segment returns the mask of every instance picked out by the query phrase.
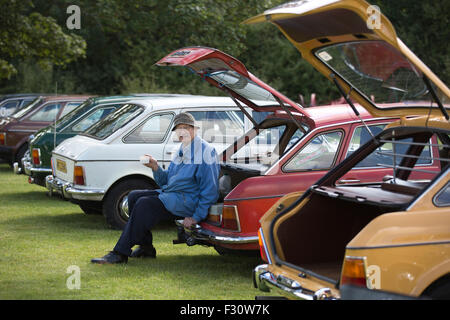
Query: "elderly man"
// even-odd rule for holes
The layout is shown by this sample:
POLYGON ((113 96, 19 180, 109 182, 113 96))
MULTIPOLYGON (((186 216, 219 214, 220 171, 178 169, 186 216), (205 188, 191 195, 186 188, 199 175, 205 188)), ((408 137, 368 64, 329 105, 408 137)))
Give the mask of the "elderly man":
POLYGON ((163 170, 158 164, 156 160, 149 156, 149 163, 145 165, 153 170, 154 177, 161 189, 155 190, 139 190, 130 192, 128 199, 130 217, 113 251, 101 258, 92 259, 91 263, 105 264, 126 263, 129 257, 156 257, 156 251, 152 244, 153 240, 151 230, 159 221, 175 216, 184 217, 183 225, 188 228, 206 218, 210 206, 216 202, 219 195, 218 186, 219 166, 215 149, 206 142, 196 135, 197 128, 193 116, 188 113, 180 113, 175 117, 173 129, 181 142, 180 149, 170 164, 167 170, 163 170), (132 252, 133 245, 140 246, 132 252))

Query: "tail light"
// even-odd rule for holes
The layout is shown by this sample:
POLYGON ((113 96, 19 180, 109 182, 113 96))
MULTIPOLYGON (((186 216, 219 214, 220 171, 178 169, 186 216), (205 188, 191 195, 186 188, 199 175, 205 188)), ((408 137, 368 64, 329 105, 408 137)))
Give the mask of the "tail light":
POLYGON ((357 257, 345 256, 344 262, 342 270, 341 281, 341 285, 347 284, 348 285, 353 285, 363 287, 367 287, 366 268, 366 261, 365 257, 357 257))
POLYGON ((6 133, 2 132, 1 134, 0 132, 0 145, 5 145, 6 143, 6 133))
POLYGON ((222 218, 222 228, 240 232, 240 224, 239 224, 237 208, 236 206, 232 206, 228 205, 230 206, 225 206, 223 207, 222 218))
POLYGON ((268 262, 269 262, 267 251, 264 239, 263 233, 261 227, 258 231, 258 239, 260 250, 260 254, 263 261, 268 262))
POLYGON ((41 164, 40 155, 40 149, 38 148, 33 148, 32 151, 32 163, 35 165, 39 165, 41 164))
POLYGON ((85 185, 84 170, 82 166, 75 166, 74 169, 74 184, 79 185, 85 185))

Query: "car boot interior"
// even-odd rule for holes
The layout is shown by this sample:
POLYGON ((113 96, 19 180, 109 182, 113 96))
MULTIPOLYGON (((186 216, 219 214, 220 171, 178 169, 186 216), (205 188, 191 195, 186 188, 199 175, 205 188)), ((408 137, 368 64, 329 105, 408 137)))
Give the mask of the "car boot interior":
POLYGON ((378 216, 399 207, 398 203, 382 206, 369 203, 361 203, 360 201, 333 197, 322 192, 313 192, 301 210, 301 214, 296 213, 277 223, 274 229, 282 251, 283 260, 288 263, 324 276, 336 282, 339 278, 346 245, 359 232, 371 221, 378 216))

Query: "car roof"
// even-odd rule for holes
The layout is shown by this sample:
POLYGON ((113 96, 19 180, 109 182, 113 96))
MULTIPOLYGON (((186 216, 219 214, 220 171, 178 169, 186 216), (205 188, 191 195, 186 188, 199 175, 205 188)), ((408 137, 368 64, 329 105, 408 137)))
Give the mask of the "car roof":
POLYGON ((85 100, 92 96, 88 95, 55 95, 53 96, 43 96, 43 102, 53 101, 57 101, 76 100, 80 100, 84 99, 85 100))
POLYGON ((155 95, 157 96, 146 97, 138 99, 132 99, 126 102, 133 103, 143 105, 147 107, 152 107, 154 110, 163 109, 170 107, 176 108, 183 107, 217 107, 221 106, 230 107, 237 107, 237 106, 230 97, 213 96, 191 95, 155 95))

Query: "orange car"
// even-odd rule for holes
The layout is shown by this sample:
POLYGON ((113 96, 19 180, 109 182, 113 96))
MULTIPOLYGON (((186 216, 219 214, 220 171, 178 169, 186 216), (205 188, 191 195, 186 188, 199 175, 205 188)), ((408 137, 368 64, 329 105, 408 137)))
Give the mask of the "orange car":
POLYGON ((262 258, 268 262, 254 269, 254 285, 264 291, 273 290, 289 298, 312 299, 337 299, 341 297, 340 287, 347 285, 364 287, 416 297, 450 298, 450 155, 449 88, 418 59, 396 35, 394 28, 385 16, 378 12, 379 28, 369 28, 369 13, 374 8, 362 0, 320 0, 293 2, 277 7, 246 21, 250 23, 269 21, 276 25, 314 67, 334 83, 350 105, 356 100, 373 116, 398 117, 402 119, 389 125, 303 193, 299 192, 286 195, 270 208, 260 221, 259 239, 262 258), (373 183, 339 184, 341 177, 368 159, 376 157, 390 158, 391 174, 373 183), (428 170, 426 165, 435 161, 439 161, 440 171, 428 170), (383 108, 383 103, 397 103, 396 107, 383 108), (377 48, 376 58, 369 48, 377 48))

